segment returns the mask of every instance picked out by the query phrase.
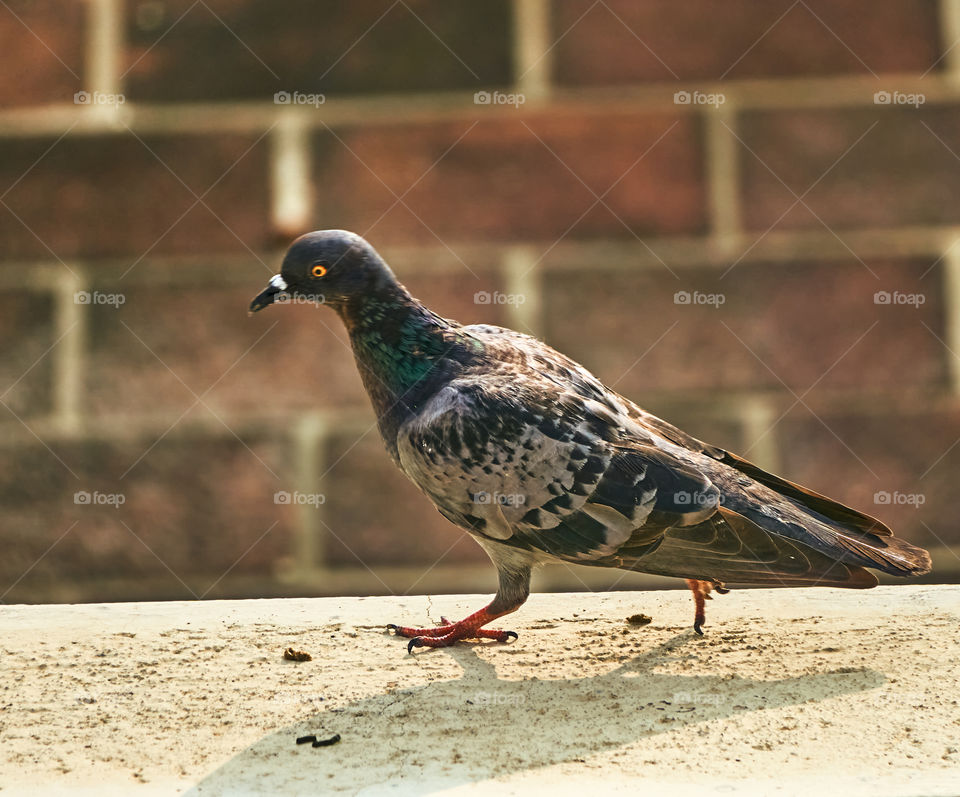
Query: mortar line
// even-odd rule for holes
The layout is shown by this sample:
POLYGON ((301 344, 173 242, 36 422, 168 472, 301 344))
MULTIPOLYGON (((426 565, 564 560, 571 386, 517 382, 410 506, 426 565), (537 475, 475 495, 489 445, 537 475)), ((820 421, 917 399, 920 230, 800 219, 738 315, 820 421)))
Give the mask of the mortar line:
MULTIPOLYGON (((944 323, 944 339, 949 351, 960 352, 960 252, 956 252, 956 247, 951 243, 943 258, 944 323)), ((960 359, 952 356, 947 356, 947 365, 951 390, 954 395, 960 395, 960 359)))
POLYGON ((121 94, 122 77, 119 66, 124 47, 125 32, 123 16, 120 0, 87 0, 88 18, 85 35, 85 88, 91 92, 100 92, 106 94, 121 94))
POLYGON ((509 325, 522 328, 539 339, 543 337, 542 321, 543 291, 536 250, 528 246, 506 246, 503 252, 500 263, 500 268, 508 300, 506 306, 509 325))
MULTIPOLYGON (((309 413, 301 418, 296 427, 295 438, 296 483, 299 490, 305 493, 316 492, 321 472, 325 469, 325 459, 330 431, 329 426, 319 413, 309 413)), ((325 503, 317 506, 305 504, 298 508, 298 520, 295 533, 294 547, 296 559, 293 563, 293 576, 298 576, 314 568, 326 567, 326 541, 323 527, 327 527, 325 503)))
POLYGON ((726 101, 714 110, 704 109, 701 113, 704 123, 704 152, 711 236, 717 245, 718 251, 728 255, 735 254, 742 232, 742 218, 739 187, 740 171, 740 149, 737 145, 738 116, 735 104, 726 101))
POLYGON ((309 230, 313 209, 311 129, 303 113, 288 110, 282 113, 277 124, 270 134, 270 168, 271 186, 270 203, 272 224, 278 236, 294 237, 309 230))
POLYGON ((953 82, 960 82, 960 47, 956 46, 960 43, 960 0, 939 0, 937 9, 938 27, 941 37, 940 43, 942 55, 923 73, 924 77, 934 69, 938 64, 943 63, 943 76, 953 82))
POLYGON ((550 41, 551 23, 551 6, 549 0, 513 0, 512 7, 513 81, 517 91, 524 95, 526 99, 541 99, 550 96, 552 85, 553 60, 550 41))
POLYGON ((69 435, 76 433, 81 426, 82 406, 83 376, 86 372, 86 350, 88 313, 84 312, 84 306, 77 302, 77 293, 85 288, 84 281, 75 273, 67 273, 54 291, 54 315, 55 333, 62 342, 52 353, 53 413, 55 422, 63 432, 69 435))

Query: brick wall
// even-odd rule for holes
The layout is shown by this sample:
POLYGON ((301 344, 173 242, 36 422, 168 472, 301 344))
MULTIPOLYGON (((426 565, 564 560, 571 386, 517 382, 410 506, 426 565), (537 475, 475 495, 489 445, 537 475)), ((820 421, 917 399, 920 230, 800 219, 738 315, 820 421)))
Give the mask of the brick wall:
MULTIPOLYGON (((510 325, 542 336, 636 401, 694 433, 880 517, 906 538, 933 548, 940 580, 960 575, 960 536, 953 521, 960 450, 960 51, 960 0, 817 1, 643 2, 304 2, 149 0, 10 0, 0 11, 0 44, 9 64, 0 83, 0 437, 0 600, 13 601, 425 591, 490 590, 494 579, 480 548, 439 516, 383 454, 343 332, 332 313, 299 305, 247 317, 246 304, 276 269, 289 237, 309 229, 343 227, 364 234, 384 253, 410 288, 441 315, 510 325), (276 503, 277 492, 315 496, 317 504, 276 503), (496 292, 522 301, 479 302, 496 292)), ((643 586, 652 579, 561 568, 541 578, 545 587, 643 586)))

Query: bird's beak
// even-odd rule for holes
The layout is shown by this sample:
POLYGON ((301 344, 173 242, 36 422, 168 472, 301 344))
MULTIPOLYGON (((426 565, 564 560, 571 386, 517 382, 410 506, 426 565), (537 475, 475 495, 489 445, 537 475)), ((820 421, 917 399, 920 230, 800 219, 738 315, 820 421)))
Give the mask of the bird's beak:
POLYGON ((254 298, 249 307, 249 313, 252 314, 274 303, 277 299, 278 295, 284 293, 287 289, 287 283, 279 274, 272 277, 269 282, 268 287, 254 298))

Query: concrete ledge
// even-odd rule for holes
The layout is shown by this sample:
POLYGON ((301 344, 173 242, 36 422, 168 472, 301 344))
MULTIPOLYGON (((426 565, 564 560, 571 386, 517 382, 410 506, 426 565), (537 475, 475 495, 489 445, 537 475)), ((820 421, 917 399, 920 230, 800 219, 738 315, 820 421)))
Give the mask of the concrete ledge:
POLYGON ((960 587, 899 587, 857 592, 824 589, 735 591, 708 604, 707 637, 693 637, 691 599, 681 592, 537 595, 503 626, 521 633, 512 645, 479 644, 407 655, 402 642, 383 633, 385 622, 423 623, 476 610, 487 596, 269 600, 0 607, 0 731, 0 786, 4 795, 73 791, 91 794, 431 793, 585 793, 700 795, 705 793, 748 794, 956 795, 960 777, 960 639, 960 587), (342 736, 335 747, 295 746, 298 735, 342 736), (286 662, 280 654, 289 645, 313 654, 311 662, 286 662), (652 616, 650 625, 632 627, 624 619, 639 611, 652 616))

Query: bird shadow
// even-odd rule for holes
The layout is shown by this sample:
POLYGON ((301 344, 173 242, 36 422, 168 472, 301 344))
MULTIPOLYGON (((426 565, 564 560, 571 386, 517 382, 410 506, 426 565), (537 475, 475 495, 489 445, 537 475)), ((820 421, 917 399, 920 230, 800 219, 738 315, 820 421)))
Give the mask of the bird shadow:
POLYGON ((501 680, 493 663, 479 657, 473 647, 456 647, 443 650, 464 669, 460 679, 442 680, 357 700, 341 707, 314 713, 258 740, 205 777, 186 793, 192 795, 318 791, 372 794, 423 794, 488 780, 499 775, 583 760, 665 732, 687 729, 690 734, 707 733, 707 723, 739 714, 823 700, 876 688, 887 680, 881 673, 867 669, 842 669, 765 681, 733 675, 698 675, 690 636, 682 633, 604 674, 556 679, 501 680), (339 733, 343 740, 334 746, 311 750, 311 744, 295 745, 295 738, 319 730, 325 735, 339 733), (692 674, 663 673, 656 669, 677 662, 692 674))

